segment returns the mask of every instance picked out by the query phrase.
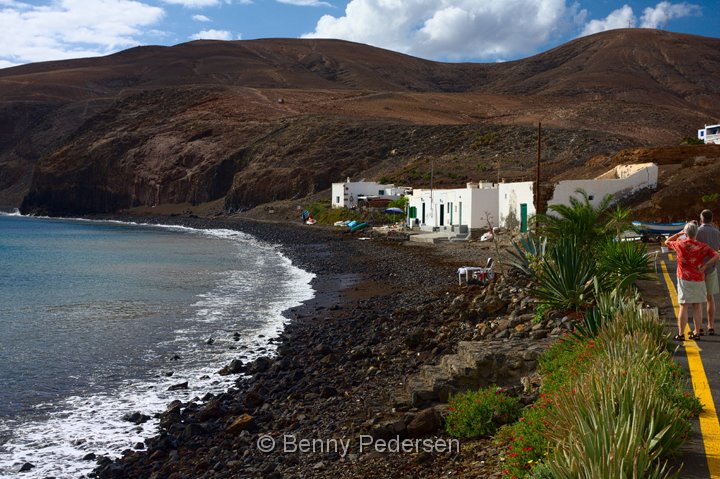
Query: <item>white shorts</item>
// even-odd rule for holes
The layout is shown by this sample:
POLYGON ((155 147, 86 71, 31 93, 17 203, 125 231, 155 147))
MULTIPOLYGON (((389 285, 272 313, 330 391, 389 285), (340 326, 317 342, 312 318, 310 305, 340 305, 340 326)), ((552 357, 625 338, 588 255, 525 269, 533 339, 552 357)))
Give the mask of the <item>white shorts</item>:
POLYGON ((678 304, 686 304, 703 303, 707 302, 706 286, 704 281, 689 281, 678 278, 677 286, 678 296, 678 304))

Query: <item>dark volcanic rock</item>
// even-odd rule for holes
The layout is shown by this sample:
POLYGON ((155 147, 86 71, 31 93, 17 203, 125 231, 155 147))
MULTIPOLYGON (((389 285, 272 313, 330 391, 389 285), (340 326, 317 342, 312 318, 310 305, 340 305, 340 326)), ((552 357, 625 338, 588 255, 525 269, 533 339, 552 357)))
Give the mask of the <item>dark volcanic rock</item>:
POLYGON ((441 428, 443 423, 442 419, 438 413, 434 408, 426 408, 418 413, 410 422, 407 426, 407 434, 411 437, 419 437, 434 433, 441 428))
POLYGON ((143 414, 139 412, 130 413, 126 414, 121 418, 125 421, 131 422, 135 424, 141 424, 150 420, 150 416, 143 414))
POLYGON ((243 363, 240 359, 233 359, 230 363, 221 369, 218 374, 225 376, 226 375, 237 374, 241 373, 245 371, 245 367, 243 363))
POLYGON ((188 389, 188 382, 186 381, 184 382, 172 385, 168 387, 168 391, 180 390, 184 389, 188 389))

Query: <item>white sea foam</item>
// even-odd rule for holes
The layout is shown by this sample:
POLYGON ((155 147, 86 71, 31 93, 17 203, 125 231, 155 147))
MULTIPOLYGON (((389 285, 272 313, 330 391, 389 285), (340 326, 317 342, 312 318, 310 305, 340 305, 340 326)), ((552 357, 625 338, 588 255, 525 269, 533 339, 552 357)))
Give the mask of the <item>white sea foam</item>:
POLYGON ((0 210, 0 216, 22 216, 19 209, 15 208, 14 209, 8 210, 0 210))
MULTIPOLYGON (((123 381, 112 393, 92 394, 66 398, 57 404, 38 405, 37 409, 52 410, 46 419, 27 422, 0 421, 0 438, 6 430, 11 432, 10 439, 0 447, 0 478, 15 474, 26 461, 37 467, 20 475, 25 478, 62 477, 78 477, 91 471, 95 466, 95 462, 81 460, 89 453, 118 457, 122 451, 157 433, 158 419, 153 419, 139 426, 122 420, 123 415, 137 411, 150 416, 163 411, 169 402, 176 399, 183 401, 197 400, 208 392, 217 393, 225 391, 234 384, 235 376, 219 376, 216 372, 230 360, 239 357, 247 361, 262 354, 272 353, 274 346, 266 341, 281 332, 287 320, 282 314, 284 310, 298 305, 314 296, 310 283, 314 275, 293 266, 289 259, 279 254, 274 246, 259 242, 245 233, 229 230, 201 230, 178 226, 158 226, 237 241, 242 248, 249 243, 269 254, 275 254, 281 265, 277 277, 271 279, 282 294, 267 300, 258 301, 257 311, 247 311, 248 318, 235 319, 243 292, 251 293, 255 285, 253 279, 236 271, 227 271, 212 290, 200 295, 194 306, 195 316, 179 323, 177 330, 171 332, 169 341, 182 345, 183 360, 179 361, 172 377, 165 376, 163 371, 153 371, 157 378, 149 381, 123 381), (214 326, 215 344, 211 347, 197 341, 198 331, 208 332, 208 321, 214 326), (236 323, 245 321, 249 324, 238 341, 233 341, 227 328, 236 323), (188 390, 168 391, 169 386, 188 381, 188 390), (261 345, 266 351, 257 351, 261 345)), ((264 261, 263 255, 257 255, 256 262, 264 261)))

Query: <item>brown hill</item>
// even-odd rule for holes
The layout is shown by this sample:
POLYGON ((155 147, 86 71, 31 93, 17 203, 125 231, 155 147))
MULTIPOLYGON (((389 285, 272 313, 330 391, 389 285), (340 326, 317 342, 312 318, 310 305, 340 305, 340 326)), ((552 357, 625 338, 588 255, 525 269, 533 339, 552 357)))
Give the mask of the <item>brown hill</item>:
POLYGON ((437 175, 440 184, 459 184, 468 179, 527 176, 535 155, 534 122, 543 121, 548 176, 585 163, 597 154, 617 152, 622 147, 677 143, 683 136, 692 136, 699 125, 715 120, 720 101, 720 40, 648 30, 618 30, 582 38, 526 60, 497 64, 443 64, 345 41, 276 39, 232 42, 198 41, 171 47, 141 47, 100 58, 41 63, 0 70, 0 206, 17 206, 29 190, 23 208, 58 213, 104 212, 157 203, 198 203, 223 199, 227 209, 246 209, 268 201, 303 197, 347 176, 390 179, 415 185, 426 182, 432 158, 445 166, 437 175))

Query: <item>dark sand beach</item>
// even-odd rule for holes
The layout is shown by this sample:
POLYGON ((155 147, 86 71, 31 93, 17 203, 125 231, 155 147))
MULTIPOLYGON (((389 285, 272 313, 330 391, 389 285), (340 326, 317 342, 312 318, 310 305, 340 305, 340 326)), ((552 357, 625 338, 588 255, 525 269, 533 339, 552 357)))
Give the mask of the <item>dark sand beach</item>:
MULTIPOLYGON (((467 314, 467 303, 485 287, 457 286, 457 265, 483 263, 491 252, 490 245, 482 243, 430 245, 375 239, 364 240, 326 228, 241 220, 174 217, 116 217, 112 219, 151 223, 178 224, 198 228, 236 228, 277 246, 294 264, 315 274, 315 298, 285 313, 291 320, 277 341, 279 354, 243 365, 235 388, 223 394, 184 404, 172 403, 161 417, 161 431, 141 448, 128 449, 120 460, 98 458, 97 478, 117 478, 372 477, 438 477, 448 474, 471 477, 492 477, 499 472, 499 453, 489 440, 468 441, 459 447, 440 429, 441 422, 427 424, 428 413, 409 404, 404 382, 424 364, 431 364, 455 350, 458 341, 473 339, 487 315, 467 314), (413 439, 415 447, 399 450, 393 440, 413 439), (434 447, 418 441, 438 441, 449 450, 434 447), (379 450, 376 441, 387 441, 379 450)), ((519 335, 509 341, 522 352, 533 339, 519 335)))

